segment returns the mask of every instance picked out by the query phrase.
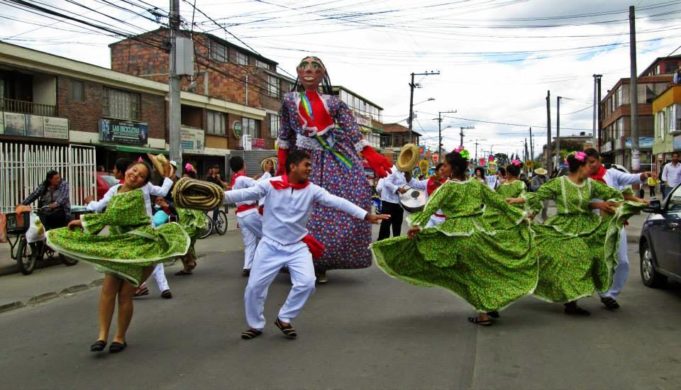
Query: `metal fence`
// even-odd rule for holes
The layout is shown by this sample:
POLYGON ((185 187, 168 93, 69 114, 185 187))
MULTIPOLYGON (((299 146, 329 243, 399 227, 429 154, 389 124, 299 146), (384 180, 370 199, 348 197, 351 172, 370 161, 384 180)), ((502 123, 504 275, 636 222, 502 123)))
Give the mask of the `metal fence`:
POLYGON ((0 213, 12 212, 17 204, 21 203, 37 186, 44 181, 48 171, 57 170, 69 184, 71 205, 82 205, 85 196, 96 196, 96 155, 95 148, 90 146, 74 146, 35 145, 16 143, 0 142, 0 213))

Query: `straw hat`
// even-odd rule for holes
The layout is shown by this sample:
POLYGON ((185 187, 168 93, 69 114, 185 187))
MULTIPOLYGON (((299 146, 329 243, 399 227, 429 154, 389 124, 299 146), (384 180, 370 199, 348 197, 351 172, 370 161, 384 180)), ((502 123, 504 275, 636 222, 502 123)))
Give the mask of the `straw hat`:
POLYGON ((405 172, 412 171, 416 165, 419 158, 419 147, 413 144, 409 143, 404 145, 401 149, 396 165, 399 171, 405 172))
POLYGON ((260 165, 263 172, 265 171, 265 165, 267 161, 271 161, 276 172, 278 161, 276 157, 269 157, 262 160, 260 165))
POLYGON ((534 170, 534 173, 537 175, 547 175, 547 170, 543 168, 538 168, 534 170))
POLYGON ((148 153, 147 155, 156 171, 161 175, 165 175, 171 172, 170 164, 166 157, 162 154, 155 155, 148 153))

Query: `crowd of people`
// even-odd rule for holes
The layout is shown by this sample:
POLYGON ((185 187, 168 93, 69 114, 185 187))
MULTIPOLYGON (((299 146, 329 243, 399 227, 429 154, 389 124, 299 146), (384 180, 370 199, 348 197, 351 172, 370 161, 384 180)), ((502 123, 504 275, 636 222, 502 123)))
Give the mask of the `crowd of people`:
MULTIPOLYGON (((61 253, 94 264, 106 274, 99 301, 99 335, 91 350, 102 351, 107 345, 116 299, 118 303, 118 327, 108 351, 117 353, 127 348, 126 331, 132 317, 132 299, 146 279, 166 262, 180 257, 183 261, 182 274, 191 274, 197 261, 192 249, 200 217, 223 201, 234 204, 244 246, 242 275, 248 278, 244 294, 246 329, 239 335, 246 341, 262 335, 266 326, 264 308, 269 286, 279 271, 288 270, 292 289, 273 322, 286 338, 298 337, 293 323, 318 284, 326 283, 328 270, 365 268, 374 263, 388 275, 415 285, 436 286, 448 289, 469 303, 478 313, 468 321, 486 327, 499 318, 501 311, 522 297, 533 295, 547 301, 563 304, 566 315, 590 315, 577 301, 598 292, 607 309, 617 310, 617 298, 629 270, 623 227, 625 220, 646 204, 628 187, 658 176, 650 173, 626 174, 602 167, 596 150, 574 152, 567 156, 568 175, 550 179, 540 167, 530 181, 523 177, 523 162, 514 159, 490 180, 482 169, 469 174, 469 153, 460 147, 446 155, 431 178, 413 178, 410 169, 391 162, 374 150, 363 138, 348 106, 331 93, 327 69, 318 57, 305 57, 297 67, 298 78, 294 90, 283 97, 277 157, 262 161, 261 173, 252 177, 242 157, 230 158, 231 182, 222 181, 218 168, 210 170, 207 181, 195 185, 196 171, 189 164, 182 168, 184 178, 178 180, 171 161, 156 168, 164 178, 161 187, 150 184, 152 168, 144 162, 129 162, 116 167, 121 183, 111 188, 104 198, 87 204, 93 212, 48 233, 48 243, 61 253), (406 235, 401 232, 404 212, 399 199, 408 187, 424 190, 429 198, 422 211, 408 215, 410 227, 406 235), (378 189, 382 199, 381 214, 371 213, 371 188, 364 173, 364 160, 379 178, 378 189), (549 200, 555 202, 557 213, 537 220, 536 215, 546 211, 549 200), (372 243, 372 224, 380 224, 378 241, 372 243), (109 235, 99 234, 104 226, 109 226, 109 235), (154 203, 159 207, 155 215, 151 210, 154 203)), ((672 175, 675 164, 666 173, 672 175)))

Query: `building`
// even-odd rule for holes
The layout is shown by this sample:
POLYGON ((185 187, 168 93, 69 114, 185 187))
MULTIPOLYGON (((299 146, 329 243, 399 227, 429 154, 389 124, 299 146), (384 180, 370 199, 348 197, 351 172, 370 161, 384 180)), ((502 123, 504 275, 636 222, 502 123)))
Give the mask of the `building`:
POLYGON ((397 123, 390 124, 384 124, 383 133, 381 136, 381 147, 385 155, 390 156, 395 162, 403 145, 411 143, 419 145, 421 134, 404 126, 397 123))
POLYGON ((652 102, 652 110, 654 117, 655 138, 653 146, 653 151, 655 163, 654 169, 658 171, 666 161, 671 159, 670 153, 676 151, 681 151, 681 85, 673 84, 652 102))
MULTIPOLYGON (((631 169, 631 123, 629 78, 621 78, 601 101, 600 106, 601 151, 606 162, 620 164, 631 169)), ((655 99, 668 88, 673 74, 678 68, 681 61, 681 56, 658 58, 641 73, 637 80, 638 121, 640 160, 642 169, 650 169, 655 163, 653 156, 653 147, 655 132, 652 104, 655 99)))
POLYGON ((381 135, 383 131, 382 114, 383 108, 354 92, 342 86, 333 86, 333 93, 339 97, 353 112, 356 121, 363 135, 370 145, 377 150, 381 148, 381 135))

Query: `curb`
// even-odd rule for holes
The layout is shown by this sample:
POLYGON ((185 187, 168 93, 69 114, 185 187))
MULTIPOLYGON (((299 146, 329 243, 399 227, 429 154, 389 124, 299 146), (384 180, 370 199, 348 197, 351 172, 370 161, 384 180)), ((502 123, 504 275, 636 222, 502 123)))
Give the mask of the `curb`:
POLYGON ((27 305, 20 301, 17 301, 6 304, 0 305, 0 313, 6 312, 21 308, 27 305))
POLYGON ((103 278, 99 278, 87 284, 79 284, 65 288, 59 292, 54 291, 41 294, 31 297, 26 302, 18 301, 0 305, 0 313, 8 312, 25 307, 37 305, 53 300, 57 298, 70 296, 88 290, 92 288, 101 286, 103 282, 103 278))

